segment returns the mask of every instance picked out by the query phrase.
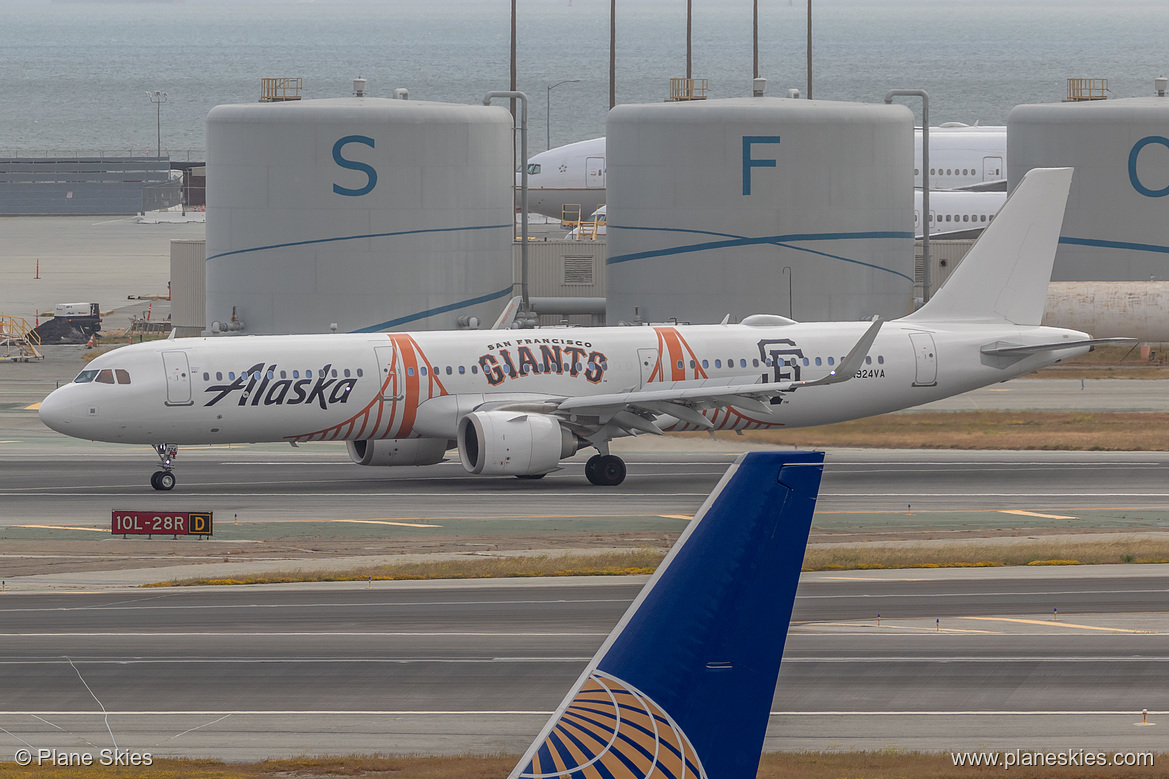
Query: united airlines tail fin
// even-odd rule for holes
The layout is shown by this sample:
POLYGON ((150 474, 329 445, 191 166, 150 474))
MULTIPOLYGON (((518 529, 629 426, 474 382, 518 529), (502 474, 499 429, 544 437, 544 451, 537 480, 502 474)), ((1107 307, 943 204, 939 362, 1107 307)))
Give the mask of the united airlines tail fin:
POLYGON ((706 779, 755 779, 822 471, 822 452, 754 452, 741 456, 725 475, 513 772, 510 779, 706 779))
POLYGON ((1021 325, 1040 325, 1073 172, 1070 167, 1030 170, 947 281, 922 308, 902 320, 912 322, 944 322, 1011 323, 1021 325))

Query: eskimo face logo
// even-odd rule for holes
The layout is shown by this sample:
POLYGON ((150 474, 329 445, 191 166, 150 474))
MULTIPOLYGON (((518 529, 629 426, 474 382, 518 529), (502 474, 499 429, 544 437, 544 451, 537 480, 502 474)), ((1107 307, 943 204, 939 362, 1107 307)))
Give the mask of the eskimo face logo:
POLYGON ((236 391, 240 393, 237 405, 265 406, 280 405, 318 404, 323 411, 333 404, 345 404, 359 379, 350 377, 338 378, 331 372, 332 364, 325 365, 318 373, 316 378, 277 378, 277 365, 273 364, 267 366, 262 362, 254 365, 229 383, 212 385, 206 388, 205 392, 217 393, 204 407, 213 406, 236 391))
POLYGON ((575 377, 582 375, 589 383, 600 384, 607 366, 607 359, 604 353, 593 351, 589 342, 559 338, 524 338, 492 344, 487 347, 488 353, 479 357, 478 364, 489 384, 495 388, 506 380, 553 373, 575 377))

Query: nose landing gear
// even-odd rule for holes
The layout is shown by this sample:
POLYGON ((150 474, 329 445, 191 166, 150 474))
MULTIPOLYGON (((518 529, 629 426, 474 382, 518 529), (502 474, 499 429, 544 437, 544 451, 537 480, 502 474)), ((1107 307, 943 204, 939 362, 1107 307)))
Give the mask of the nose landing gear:
POLYGON ((163 443, 155 446, 155 450, 161 462, 162 469, 152 474, 150 481, 151 486, 157 491, 169 491, 173 489, 176 483, 176 478, 173 472, 173 461, 177 456, 178 446, 174 444, 163 443))

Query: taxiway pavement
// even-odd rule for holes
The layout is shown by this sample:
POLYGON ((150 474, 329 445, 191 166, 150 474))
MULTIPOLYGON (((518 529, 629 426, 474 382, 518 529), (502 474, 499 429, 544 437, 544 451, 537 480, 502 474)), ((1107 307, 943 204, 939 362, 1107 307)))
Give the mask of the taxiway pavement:
MULTIPOLYGON (((307 754, 497 751, 522 752, 644 581, 634 578, 543 581, 351 584, 79 594, 8 595, 0 602, 0 743, 9 751, 24 745, 73 749, 111 745, 169 755, 250 759, 307 754)), ((1169 575, 1152 566, 1112 566, 1078 570, 1026 569, 855 572, 804 574, 766 743, 766 749, 1162 749, 1169 720, 1169 692, 1161 682, 1169 662, 1169 575), (1158 726, 1137 727, 1142 708, 1158 726)))

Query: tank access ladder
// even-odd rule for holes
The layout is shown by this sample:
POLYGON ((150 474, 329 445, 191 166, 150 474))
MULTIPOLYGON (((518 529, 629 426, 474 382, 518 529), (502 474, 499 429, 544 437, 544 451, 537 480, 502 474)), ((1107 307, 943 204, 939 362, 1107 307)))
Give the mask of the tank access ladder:
POLYGON ((40 337, 24 318, 4 315, 0 315, 0 361, 26 362, 45 358, 38 348, 41 346, 40 337))

